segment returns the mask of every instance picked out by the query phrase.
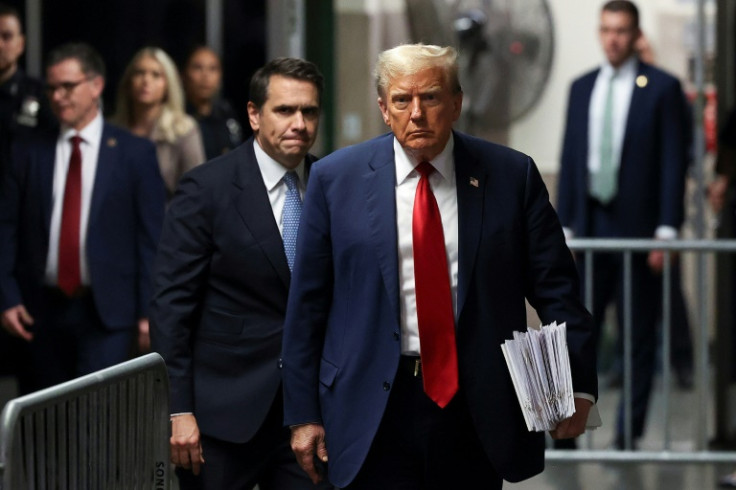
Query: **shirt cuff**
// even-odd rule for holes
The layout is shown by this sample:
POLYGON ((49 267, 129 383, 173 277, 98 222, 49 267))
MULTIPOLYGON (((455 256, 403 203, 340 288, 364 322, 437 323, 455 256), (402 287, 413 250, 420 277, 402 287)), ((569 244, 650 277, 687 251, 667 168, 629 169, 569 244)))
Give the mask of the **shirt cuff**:
POLYGON ((677 229, 671 226, 665 225, 661 225, 656 228, 655 233, 655 238, 661 240, 672 240, 678 238, 678 233, 677 229))
POLYGON ((566 241, 571 239, 576 238, 572 229, 567 227, 564 227, 562 228, 565 238, 566 241))

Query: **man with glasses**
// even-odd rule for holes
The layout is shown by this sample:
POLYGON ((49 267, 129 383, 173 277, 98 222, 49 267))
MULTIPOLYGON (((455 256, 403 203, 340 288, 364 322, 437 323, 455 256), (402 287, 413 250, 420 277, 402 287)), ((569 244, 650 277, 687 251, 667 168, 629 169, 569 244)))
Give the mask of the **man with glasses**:
POLYGON ((147 333, 147 305, 150 298, 150 267, 161 227, 165 203, 164 185, 158 170, 155 149, 151 143, 104 123, 100 108, 100 99, 105 83, 104 63, 96 51, 86 44, 67 44, 56 49, 48 55, 46 89, 52 109, 60 124, 59 132, 44 132, 14 147, 0 203, 0 306, 2 325, 8 332, 29 342, 34 389, 49 386, 127 360, 136 331, 147 333))

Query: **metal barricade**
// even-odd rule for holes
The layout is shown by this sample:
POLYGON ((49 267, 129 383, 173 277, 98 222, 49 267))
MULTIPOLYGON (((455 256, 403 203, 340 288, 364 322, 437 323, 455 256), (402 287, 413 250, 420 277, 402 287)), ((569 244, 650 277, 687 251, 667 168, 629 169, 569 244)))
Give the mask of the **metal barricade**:
POLYGON ((167 370, 160 355, 152 353, 10 401, 5 407, 0 418, 0 490, 61 490, 96 489, 117 490, 144 489, 167 490, 169 486, 169 411, 167 370))
MULTIPOLYGON (((623 393, 624 401, 624 437, 626 450, 592 449, 591 435, 587 435, 587 447, 576 451, 560 450, 547 450, 546 457, 547 461, 564 462, 599 462, 604 461, 642 463, 711 463, 736 462, 736 452, 711 451, 707 449, 707 418, 709 356, 708 309, 707 305, 709 284, 707 280, 706 253, 736 253, 736 240, 665 240, 631 239, 572 239, 567 242, 570 249, 579 253, 585 263, 585 283, 584 300, 587 308, 592 310, 593 254, 598 253, 621 253, 623 257, 624 296, 623 301, 624 318, 622 322, 624 373, 623 393), (631 308, 632 254, 645 253, 654 250, 664 251, 664 267, 662 275, 662 387, 663 402, 660 415, 664 423, 664 435, 661 451, 633 451, 631 419, 632 407, 632 327, 631 308), (671 447, 670 405, 671 391, 670 343, 671 329, 671 285, 672 269, 671 256, 678 252, 691 252, 696 254, 696 301, 698 329, 694 332, 695 352, 696 409, 693 415, 695 422, 694 451, 673 451, 671 447)), ((615 423, 615 419, 605 423, 615 423)))

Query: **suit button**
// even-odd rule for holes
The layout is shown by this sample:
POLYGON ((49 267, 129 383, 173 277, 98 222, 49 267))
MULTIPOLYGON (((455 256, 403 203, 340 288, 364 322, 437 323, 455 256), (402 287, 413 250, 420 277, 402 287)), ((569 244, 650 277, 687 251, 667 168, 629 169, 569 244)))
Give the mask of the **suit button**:
POLYGON ((383 386, 384 391, 389 391, 391 386, 389 382, 385 382, 384 381, 383 386))
POLYGON ((283 362, 282 358, 279 358, 277 362, 278 368, 281 369, 283 368, 283 362))
POLYGON ((400 338, 400 336, 398 332, 394 332, 393 335, 394 340, 398 341, 400 338))

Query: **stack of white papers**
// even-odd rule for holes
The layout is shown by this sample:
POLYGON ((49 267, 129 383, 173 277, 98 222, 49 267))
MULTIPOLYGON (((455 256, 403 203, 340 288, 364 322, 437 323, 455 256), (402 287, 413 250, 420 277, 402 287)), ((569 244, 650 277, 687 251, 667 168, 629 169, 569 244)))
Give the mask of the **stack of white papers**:
POLYGON ((557 326, 556 322, 537 329, 530 328, 527 332, 514 332, 512 340, 507 340, 501 346, 526 423, 528 431, 547 431, 555 429, 559 422, 573 415, 575 411, 570 365, 566 337, 566 323, 557 326))

